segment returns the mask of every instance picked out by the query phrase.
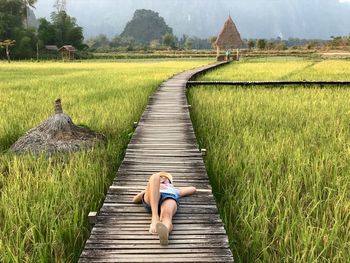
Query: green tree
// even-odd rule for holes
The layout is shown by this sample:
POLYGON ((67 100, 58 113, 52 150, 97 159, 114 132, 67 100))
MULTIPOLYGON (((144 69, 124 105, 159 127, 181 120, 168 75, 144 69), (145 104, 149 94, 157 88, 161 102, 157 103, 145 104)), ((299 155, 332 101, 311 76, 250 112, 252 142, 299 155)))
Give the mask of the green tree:
POLYGON ((187 39, 185 43, 185 46, 186 50, 192 50, 193 43, 191 39, 187 39))
POLYGON ((131 21, 129 21, 120 36, 123 37, 132 37, 137 41, 142 43, 146 45, 149 45, 151 41, 156 39, 161 40, 164 35, 168 32, 168 33, 172 34, 173 30, 165 23, 164 18, 160 17, 158 13, 151 10, 140 9, 135 11, 134 15, 131 21))
POLYGON ((90 48, 95 50, 99 48, 105 48, 103 49, 110 48, 111 44, 111 43, 105 34, 101 34, 96 37, 91 38, 87 40, 86 39, 86 43, 89 47, 90 48))
POLYGON ((255 47, 255 43, 251 38, 249 41, 248 39, 247 45, 249 50, 251 50, 255 47))
POLYGON ((275 43, 272 41, 268 41, 266 44, 267 49, 271 50, 275 48, 275 43))
POLYGON ((150 48, 155 49, 159 48, 160 44, 160 41, 157 39, 153 40, 150 42, 150 48))
POLYGON ((18 29, 19 28, 23 27, 22 18, 22 4, 20 1, 12 0, 0 0, 0 40, 3 39, 13 39, 14 37, 14 31, 18 29))
POLYGON ((257 39, 256 44, 256 46, 257 48, 263 50, 261 49, 265 49, 267 44, 265 39, 257 39))
POLYGON ((179 41, 179 47, 181 48, 185 48, 185 44, 187 40, 189 37, 185 34, 183 34, 179 41))
POLYGON ((26 36, 24 36, 21 40, 19 44, 19 49, 22 57, 32 57, 33 55, 32 41, 30 37, 26 36))
POLYGON ((217 39, 217 36, 214 36, 210 37, 209 41, 210 41, 212 48, 216 49, 214 48, 216 48, 216 44, 215 43, 217 39))
POLYGON ((281 42, 277 44, 276 44, 275 48, 278 50, 287 50, 287 46, 285 42, 281 42))
POLYGON ((38 33, 38 37, 41 42, 45 45, 54 45, 56 42, 56 34, 55 27, 48 21, 44 18, 41 18, 39 21, 38 33))
POLYGON ((26 26, 28 24, 27 15, 27 11, 30 11, 30 7, 34 8, 34 4, 36 3, 36 0, 0 0, 0 41, 6 39, 11 39, 16 41, 19 45, 14 46, 12 53, 13 57, 20 58, 28 58, 29 49, 35 50, 36 38, 33 29, 29 28, 26 26), (22 50, 23 47, 26 50, 22 50))
POLYGON ((78 49, 82 49, 84 47, 83 40, 84 40, 82 27, 78 26, 75 18, 71 17, 64 11, 60 11, 59 13, 52 13, 51 16, 52 22, 49 22, 45 19, 41 19, 38 31, 38 36, 41 42, 45 45, 50 44, 54 44, 60 46, 68 44, 72 45, 78 49))
POLYGON ((163 44, 169 48, 175 48, 175 39, 173 34, 168 32, 163 36, 163 44))

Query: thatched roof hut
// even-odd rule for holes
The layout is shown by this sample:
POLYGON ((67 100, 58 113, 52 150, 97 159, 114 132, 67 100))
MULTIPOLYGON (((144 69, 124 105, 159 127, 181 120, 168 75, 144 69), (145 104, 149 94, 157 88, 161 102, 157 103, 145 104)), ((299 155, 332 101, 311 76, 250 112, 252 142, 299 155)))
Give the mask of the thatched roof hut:
POLYGON ((243 43, 241 39, 240 34, 237 29, 230 15, 227 20, 225 22, 214 44, 217 48, 218 55, 220 54, 220 50, 222 49, 226 50, 233 49, 237 49, 241 47, 242 47, 243 43))
POLYGON ((56 152, 65 152, 78 151, 76 150, 91 148, 97 144, 104 144, 107 142, 106 137, 102 134, 97 133, 87 128, 75 125, 70 117, 62 112, 61 99, 55 100, 55 114, 37 127, 30 130, 23 136, 21 137, 11 146, 10 151, 17 154, 29 152, 36 154, 45 153, 49 155, 56 152))
POLYGON ((62 53, 62 59, 65 60, 73 60, 74 58, 74 53, 77 51, 75 47, 71 45, 65 45, 61 47, 58 51, 62 53))
POLYGON ((215 42, 216 46, 222 49, 236 49, 241 47, 243 43, 241 39, 240 34, 237 29, 230 15, 227 20, 225 22, 215 42))

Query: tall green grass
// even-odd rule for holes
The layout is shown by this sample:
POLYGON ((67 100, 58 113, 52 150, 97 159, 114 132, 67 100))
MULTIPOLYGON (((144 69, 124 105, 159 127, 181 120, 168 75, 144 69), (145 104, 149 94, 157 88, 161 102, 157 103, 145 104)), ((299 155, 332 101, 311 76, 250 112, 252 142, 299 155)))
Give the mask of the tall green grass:
POLYGON ((108 187, 111 183, 122 160, 125 149, 132 134, 132 123, 140 117, 147 103, 149 97, 163 80, 178 72, 208 63, 208 61, 148 61, 128 63, 50 63, 0 63, 0 226, 0 262, 76 262, 89 234, 87 219, 88 212, 97 210, 108 187), (29 129, 38 125, 53 113, 53 102, 58 97, 62 98, 63 110, 70 115, 75 123, 87 126, 107 135, 109 144, 104 148, 99 148, 68 154, 59 154, 51 157, 41 156, 36 157, 31 155, 15 156, 7 152, 10 146, 29 129))
POLYGON ((232 62, 230 65, 214 70, 207 74, 202 76, 199 80, 213 81, 212 80, 218 81, 221 80, 252 81, 275 80, 350 80, 350 75, 349 71, 350 65, 350 60, 326 60, 322 61, 316 60, 302 60, 297 58, 293 60, 287 60, 274 58, 270 58, 266 60, 248 60, 237 62, 232 62))
POLYGON ((217 87, 196 87, 190 89, 188 95, 192 110, 192 118, 200 145, 207 149, 206 166, 229 237, 231 249, 237 262, 347 262, 350 257, 350 106, 350 90, 334 88, 320 89, 316 87, 304 89, 298 87, 281 89, 217 87))

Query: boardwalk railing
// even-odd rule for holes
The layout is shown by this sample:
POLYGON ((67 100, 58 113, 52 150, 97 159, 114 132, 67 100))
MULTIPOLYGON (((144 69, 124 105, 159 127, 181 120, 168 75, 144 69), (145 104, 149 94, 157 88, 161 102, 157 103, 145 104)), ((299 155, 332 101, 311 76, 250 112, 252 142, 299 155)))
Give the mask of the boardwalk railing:
POLYGON ((237 86, 264 86, 271 87, 269 86, 277 87, 293 85, 297 85, 308 86, 312 85, 327 86, 331 85, 336 86, 350 86, 350 81, 309 81, 303 80, 305 81, 188 81, 187 84, 189 86, 207 85, 214 86, 218 85, 237 86))
POLYGON ((219 63, 180 73, 163 83, 152 97, 142 117, 128 146, 124 160, 121 165, 112 186, 110 187, 101 210, 97 214, 96 223, 81 255, 79 262, 234 262, 225 230, 219 215, 203 161, 202 156, 197 144, 189 113, 186 95, 186 83, 194 75, 225 63, 219 63), (157 236, 151 235, 148 231, 151 218, 142 206, 132 203, 132 197, 145 188, 150 175, 160 171, 166 171, 174 175, 174 186, 179 187, 193 185, 199 190, 193 196, 181 198, 179 209, 173 220, 174 228, 169 237, 169 245, 165 247, 160 245, 157 236))

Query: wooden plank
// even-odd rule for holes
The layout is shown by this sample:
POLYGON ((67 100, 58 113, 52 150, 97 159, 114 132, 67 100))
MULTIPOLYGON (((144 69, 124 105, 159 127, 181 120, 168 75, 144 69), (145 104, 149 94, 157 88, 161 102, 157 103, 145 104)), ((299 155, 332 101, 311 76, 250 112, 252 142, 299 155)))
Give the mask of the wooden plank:
MULTIPOLYGON (((123 186, 112 184, 109 188, 108 193, 112 192, 119 193, 124 192, 122 193, 136 194, 141 191, 145 189, 144 186, 140 185, 134 186, 123 186)), ((197 190, 196 188, 196 195, 200 195, 198 194, 210 196, 212 197, 212 190, 210 189, 202 189, 198 188, 197 190)), ((186 198, 194 198, 190 196, 191 197, 183 197, 186 198)))
POLYGON ((162 247, 164 248, 146 249, 117 249, 119 250, 101 249, 99 250, 89 249, 82 253, 82 257, 93 257, 97 255, 105 255, 109 256, 121 254, 127 255, 140 254, 145 254, 143 255, 152 254, 158 254, 161 258, 165 254, 173 254, 178 256, 182 256, 178 254, 188 254, 185 256, 189 258, 194 257, 205 257, 202 255, 215 254, 228 255, 227 249, 218 248, 204 249, 200 248, 196 249, 190 248, 184 248, 178 249, 170 248, 162 247))
MULTIPOLYGON (((102 240, 100 236, 96 236, 92 235, 91 236, 87 242, 87 243, 98 244, 104 244, 108 245, 113 244, 126 245, 124 244, 143 245, 156 245, 154 244, 160 245, 158 239, 156 238, 147 240, 137 239, 122 239, 118 240, 108 239, 103 239, 102 240)), ((224 237, 220 236, 221 237, 215 237, 217 236, 213 235, 209 238, 186 239, 177 239, 169 240, 169 247, 175 246, 176 245, 180 245, 187 244, 190 246, 200 245, 204 245, 212 243, 220 243, 226 246, 228 243, 228 239, 224 237)))
MULTIPOLYGON (((127 240, 125 239, 134 240, 158 240, 159 243, 159 239, 157 235, 152 235, 148 233, 147 235, 134 234, 112 234, 114 235, 107 234, 103 234, 99 235, 95 233, 93 233, 90 237, 90 239, 101 240, 103 239, 108 240, 127 240)), ((169 237, 169 243, 170 245, 172 240, 184 240, 188 241, 190 240, 194 241, 198 239, 213 239, 213 241, 221 240, 225 240, 227 238, 225 234, 212 234, 214 235, 206 234, 200 234, 184 235, 170 234, 169 237)))
MULTIPOLYGON (((104 223, 103 224, 99 223, 94 225, 94 229, 101 229, 105 230, 109 229, 114 230, 128 230, 128 231, 149 229, 150 221, 142 223, 140 223, 123 222, 123 223, 108 224, 104 223)), ((174 225, 173 230, 176 231, 182 230, 180 231, 188 230, 192 231, 193 230, 203 230, 204 233, 207 230, 214 230, 218 229, 222 230, 224 229, 221 223, 214 224, 212 223, 198 223, 196 222, 192 224, 178 224, 174 225)))
POLYGON ((137 166, 141 166, 139 165, 146 166, 157 166, 155 167, 162 166, 168 166, 166 167, 172 166, 181 167, 181 166, 185 168, 189 165, 191 168, 194 164, 197 168, 199 167, 203 167, 204 169, 204 164, 202 160, 200 160, 197 158, 193 158, 191 159, 187 158, 175 160, 171 158, 159 159, 155 160, 154 158, 141 158, 143 159, 137 158, 124 158, 125 162, 123 163, 126 164, 137 166))
MULTIPOLYGON (((224 242, 217 242, 215 243, 209 242, 205 243, 198 243, 190 244, 186 243, 182 244, 171 244, 171 248, 175 249, 192 248, 204 249, 221 248, 229 248, 229 244, 224 242)), ((129 243, 125 244, 105 243, 93 243, 90 241, 85 245, 85 249, 126 249, 130 248, 130 244, 129 243)), ((164 247, 160 245, 158 241, 155 241, 158 243, 150 244, 135 244, 131 247, 134 249, 155 249, 164 248, 164 247)))
MULTIPOLYGON (((118 213, 126 213, 124 214, 133 213, 139 213, 146 214, 145 210, 142 206, 132 207, 124 207, 110 206, 107 204, 105 204, 101 207, 100 212, 103 213, 111 213, 109 214, 118 213)), ((216 207, 209 208, 195 207, 187 207, 179 206, 178 211, 177 213, 182 214, 190 214, 194 215, 197 214, 207 214, 205 215, 213 214, 217 214, 218 212, 216 207)))
MULTIPOLYGON (((150 235, 149 230, 149 226, 142 229, 133 229, 129 230, 125 229, 105 228, 98 228, 94 227, 92 230, 91 234, 98 235, 107 235, 111 236, 116 235, 125 235, 129 236, 134 235, 142 235, 146 236, 150 235)), ((207 235, 219 235, 223 234, 225 235, 226 233, 223 227, 221 228, 207 230, 201 229, 187 230, 174 230, 171 232, 171 236, 174 237, 179 236, 183 238, 190 235, 202 235, 203 233, 207 235)))
POLYGON ((304 86, 309 85, 330 86, 328 85, 335 86, 343 86, 350 85, 350 81, 308 81, 305 80, 301 81, 189 81, 188 84, 189 86, 202 85, 219 86, 217 85, 236 86, 267 86, 269 87, 274 86, 281 87, 279 86, 298 85, 302 85, 304 86))
POLYGON ((150 258, 144 258, 140 259, 140 257, 132 258, 121 258, 121 257, 109 259, 101 258, 83 258, 83 257, 79 259, 79 262, 83 263, 85 262, 106 263, 113 262, 111 263, 120 262, 128 263, 141 262, 149 262, 153 263, 160 262, 171 262, 175 263, 177 262, 181 263, 190 262, 202 262, 206 263, 211 262, 223 262, 227 263, 230 262, 234 262, 233 261, 232 257, 228 256, 218 256, 214 258, 160 258, 156 257, 150 258))
MULTIPOLYGON (((122 219, 126 219, 130 220, 134 219, 141 220, 139 219, 146 220, 150 220, 150 214, 147 214, 145 210, 140 212, 120 213, 112 213, 108 211, 104 212, 105 211, 99 211, 99 214, 98 218, 101 217, 108 217, 122 219)), ((197 221, 204 218, 209 222, 220 219, 218 215, 216 214, 201 213, 195 214, 196 213, 190 214, 186 214, 178 212, 176 216, 176 221, 174 217, 173 221, 174 223, 179 219, 183 219, 197 221)))
MULTIPOLYGON (((151 220, 151 218, 149 214, 148 217, 142 218, 138 218, 116 217, 112 217, 108 216, 98 215, 98 219, 97 226, 99 223, 108 225, 111 224, 124 224, 128 223, 141 224, 150 224, 151 220)), ((200 223, 217 224, 217 223, 222 224, 222 222, 220 218, 219 217, 215 218, 211 217, 207 218, 196 218, 195 220, 190 218, 183 218, 175 217, 173 220, 174 225, 180 225, 182 224, 191 225, 200 223)))
MULTIPOLYGON (((200 183, 205 184, 203 183, 209 184, 209 179, 204 176, 193 177, 189 176, 173 176, 173 179, 175 183, 176 181, 176 185, 182 184, 186 184, 187 185, 193 183, 200 183)), ((122 182, 124 181, 137 183, 141 185, 146 185, 151 175, 147 174, 136 176, 132 178, 127 177, 129 176, 127 175, 120 175, 113 180, 117 182, 122 182)), ((191 197, 196 196, 195 194, 191 197)))

